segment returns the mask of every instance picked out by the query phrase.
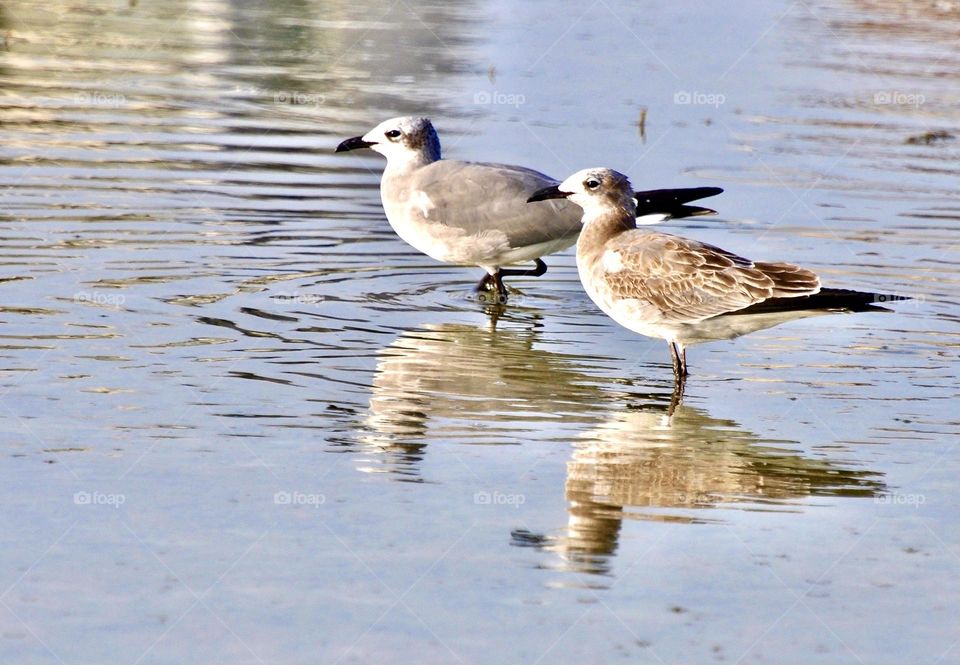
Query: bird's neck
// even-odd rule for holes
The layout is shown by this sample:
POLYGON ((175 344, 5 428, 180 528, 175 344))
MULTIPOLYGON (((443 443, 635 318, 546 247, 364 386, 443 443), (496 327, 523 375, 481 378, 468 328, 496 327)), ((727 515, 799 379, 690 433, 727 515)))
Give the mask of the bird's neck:
POLYGON ((385 171, 385 175, 401 175, 415 170, 439 160, 439 156, 426 151, 422 151, 406 155, 402 158, 388 159, 387 165, 385 171))
POLYGON ((585 213, 583 220, 583 227, 579 236, 577 246, 578 254, 603 247, 606 242, 615 236, 632 229, 636 229, 635 207, 623 206, 612 210, 608 208, 601 211, 585 213))

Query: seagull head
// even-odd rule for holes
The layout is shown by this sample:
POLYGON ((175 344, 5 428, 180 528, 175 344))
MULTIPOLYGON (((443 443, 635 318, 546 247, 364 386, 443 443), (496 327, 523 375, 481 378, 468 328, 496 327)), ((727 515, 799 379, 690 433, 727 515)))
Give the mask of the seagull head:
POLYGON ((390 164, 396 165, 415 164, 426 164, 440 159, 440 141, 430 119, 423 117, 406 116, 394 118, 381 123, 364 135, 345 140, 338 145, 335 152, 341 152, 364 148, 369 148, 385 156, 390 164))
POLYGON ((567 198, 584 210, 584 219, 593 218, 606 212, 623 209, 629 212, 632 218, 636 210, 636 203, 632 187, 627 176, 608 168, 592 168, 579 171, 566 179, 558 185, 541 189, 534 193, 527 201, 531 202, 561 198, 567 198))

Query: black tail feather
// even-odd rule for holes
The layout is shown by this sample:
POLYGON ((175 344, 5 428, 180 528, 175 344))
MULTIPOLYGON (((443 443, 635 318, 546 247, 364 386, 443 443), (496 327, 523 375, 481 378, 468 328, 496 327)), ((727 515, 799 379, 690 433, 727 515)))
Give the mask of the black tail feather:
POLYGON ((801 310, 838 310, 855 312, 886 311, 892 311, 882 305, 894 302, 910 300, 911 298, 904 296, 874 293, 843 289, 821 289, 818 293, 806 296, 781 298, 772 298, 732 313, 737 315, 744 314, 767 313, 801 310))
POLYGON ((716 214, 712 209, 695 206, 687 206, 686 203, 717 195, 723 192, 723 189, 716 187, 698 187, 694 188, 663 189, 635 192, 635 197, 637 201, 637 217, 649 214, 667 214, 675 218, 709 214, 716 214))

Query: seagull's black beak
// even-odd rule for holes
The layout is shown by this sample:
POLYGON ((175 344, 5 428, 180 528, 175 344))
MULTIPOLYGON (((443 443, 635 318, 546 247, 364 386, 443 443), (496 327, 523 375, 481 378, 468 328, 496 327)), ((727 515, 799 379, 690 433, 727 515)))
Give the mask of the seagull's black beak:
POLYGON ((565 198, 571 195, 573 192, 565 192, 560 190, 558 185, 544 188, 537 191, 527 199, 528 203, 553 199, 565 198))
POLYGON ((375 142, 366 141, 361 136, 350 138, 345 140, 338 145, 335 152, 344 152, 363 148, 367 148, 375 144, 375 142))

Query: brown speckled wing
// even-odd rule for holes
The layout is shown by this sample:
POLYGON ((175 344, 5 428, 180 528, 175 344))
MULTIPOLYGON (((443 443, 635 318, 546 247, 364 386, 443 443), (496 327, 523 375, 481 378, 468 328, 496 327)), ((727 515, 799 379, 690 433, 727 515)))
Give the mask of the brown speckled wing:
POLYGON ((819 291, 819 279, 810 271, 784 263, 755 263, 716 247, 671 235, 634 230, 619 234, 605 243, 604 251, 614 251, 620 256, 621 270, 602 272, 605 285, 615 299, 637 299, 651 305, 645 310, 659 312, 659 318, 649 323, 692 323, 745 308, 772 297, 785 297, 807 295, 819 291))
POLYGON ((821 286, 819 277, 811 271, 788 263, 778 263, 756 262, 755 266, 774 281, 774 291, 771 297, 790 297, 808 295, 818 292, 821 286))

